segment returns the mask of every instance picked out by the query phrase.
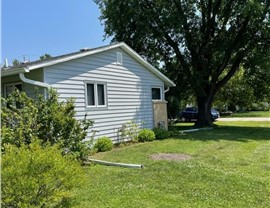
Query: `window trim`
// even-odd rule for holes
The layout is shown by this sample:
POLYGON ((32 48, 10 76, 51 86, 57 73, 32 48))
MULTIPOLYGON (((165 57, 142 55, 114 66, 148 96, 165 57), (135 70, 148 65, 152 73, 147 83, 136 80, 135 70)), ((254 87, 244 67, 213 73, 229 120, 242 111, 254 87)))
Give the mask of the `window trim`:
POLYGON ((159 86, 151 86, 151 100, 154 101, 163 101, 163 87, 159 86), (160 99, 153 99, 152 89, 153 90, 154 89, 160 89, 160 99))
POLYGON ((94 109, 107 108, 107 84, 106 82, 98 81, 85 81, 85 100, 86 108, 89 109, 94 109), (88 105, 88 95, 87 88, 88 84, 93 84, 94 86, 94 105, 88 105), (104 87, 104 103, 106 104, 102 105, 99 105, 98 102, 98 88, 97 86, 99 85, 103 85, 104 87))
POLYGON ((10 86, 12 87, 12 91, 16 90, 15 89, 15 85, 19 85, 19 83, 22 87, 22 92, 23 90, 23 83, 21 82, 11 82, 13 83, 9 83, 3 84, 4 90, 4 96, 6 99, 8 95, 7 94, 7 89, 6 88, 10 86))

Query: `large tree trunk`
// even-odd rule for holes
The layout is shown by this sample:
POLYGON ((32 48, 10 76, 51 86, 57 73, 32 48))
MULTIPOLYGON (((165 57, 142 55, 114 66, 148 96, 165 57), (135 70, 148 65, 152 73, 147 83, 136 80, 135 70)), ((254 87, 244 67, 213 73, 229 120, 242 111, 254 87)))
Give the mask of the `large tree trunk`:
POLYGON ((202 96, 197 96, 198 111, 198 115, 197 122, 195 124, 196 127, 206 127, 213 126, 213 122, 211 114, 211 110, 212 102, 213 98, 209 97, 204 97, 206 96, 200 97, 202 96))

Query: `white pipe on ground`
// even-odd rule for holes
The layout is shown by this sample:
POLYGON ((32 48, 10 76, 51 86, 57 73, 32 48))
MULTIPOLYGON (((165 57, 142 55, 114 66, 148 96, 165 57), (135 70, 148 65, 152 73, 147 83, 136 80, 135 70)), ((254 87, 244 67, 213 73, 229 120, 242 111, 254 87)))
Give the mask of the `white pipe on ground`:
POLYGON ((192 129, 185 130, 179 131, 183 133, 189 132, 193 132, 203 130, 211 130, 214 128, 212 127, 208 127, 204 128, 192 129))
POLYGON ((91 164, 91 162, 94 163, 105 165, 112 166, 117 166, 131 168, 143 168, 143 165, 137 164, 133 164, 119 163, 111 162, 100 160, 88 158, 88 160, 89 162, 85 162, 85 164, 91 164))

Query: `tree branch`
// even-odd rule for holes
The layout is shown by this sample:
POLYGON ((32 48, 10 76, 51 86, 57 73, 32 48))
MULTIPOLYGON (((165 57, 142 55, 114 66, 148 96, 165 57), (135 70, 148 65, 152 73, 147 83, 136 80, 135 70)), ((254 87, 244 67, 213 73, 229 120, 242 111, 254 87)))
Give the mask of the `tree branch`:
MULTIPOLYGON (((183 68, 189 76, 190 75, 191 75, 190 69, 189 65, 185 59, 183 54, 181 52, 179 48, 179 46, 177 42, 173 40, 170 36, 166 31, 166 30, 163 25, 164 25, 162 21, 161 21, 159 17, 155 12, 153 20, 154 21, 156 22, 156 27, 152 26, 152 30, 156 33, 161 35, 161 37, 164 37, 166 41, 173 49, 175 53, 177 58, 180 62, 182 64, 183 68)), ((151 2, 146 1, 146 3, 150 9, 152 7, 154 6, 149 3, 151 2)))
POLYGON ((231 43, 230 45, 225 52, 224 58, 222 63, 218 69, 218 71, 217 76, 221 74, 223 72, 227 65, 231 57, 232 53, 235 49, 240 48, 238 44, 245 32, 250 19, 250 16, 247 16, 242 24, 242 26, 237 34, 235 38, 231 43))
POLYGON ((216 87, 215 92, 216 92, 223 86, 228 82, 238 69, 242 61, 247 53, 247 50, 239 52, 232 66, 231 67, 231 68, 225 77, 216 84, 216 87))
POLYGON ((173 0, 174 3, 176 7, 179 12, 180 17, 181 16, 183 28, 184 28, 184 34, 186 41, 187 47, 191 54, 192 59, 195 60, 197 59, 198 55, 196 51, 193 46, 193 41, 190 30, 188 23, 187 18, 182 7, 181 1, 173 0))

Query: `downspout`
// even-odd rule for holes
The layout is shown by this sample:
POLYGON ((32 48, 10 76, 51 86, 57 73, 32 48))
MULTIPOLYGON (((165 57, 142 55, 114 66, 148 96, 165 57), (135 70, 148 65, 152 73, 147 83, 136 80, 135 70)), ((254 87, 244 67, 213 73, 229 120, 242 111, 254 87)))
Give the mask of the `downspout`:
POLYGON ((170 86, 169 88, 168 86, 166 90, 164 90, 164 93, 168 92, 170 90, 170 86))
POLYGON ((22 81, 29 84, 34 85, 41 87, 47 88, 49 91, 51 87, 49 84, 38 81, 33 80, 29 79, 24 76, 24 73, 19 73, 19 76, 22 81))
POLYGON ((167 87, 167 89, 165 89, 163 95, 165 101, 165 93, 169 91, 170 89, 170 87, 167 87))

